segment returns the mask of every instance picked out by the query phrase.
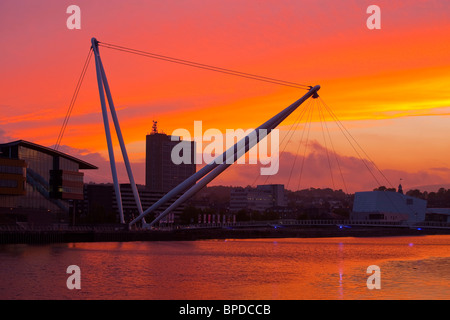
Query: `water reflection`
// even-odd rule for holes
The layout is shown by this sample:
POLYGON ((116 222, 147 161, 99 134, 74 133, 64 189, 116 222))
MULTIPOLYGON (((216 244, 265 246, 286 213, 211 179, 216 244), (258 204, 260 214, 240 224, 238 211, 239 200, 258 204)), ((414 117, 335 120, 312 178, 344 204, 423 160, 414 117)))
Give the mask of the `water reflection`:
POLYGON ((5 299, 230 299, 439 299, 448 299, 450 295, 450 236, 427 236, 423 237, 295 239, 262 239, 240 240, 235 239, 185 242, 72 243, 40 246, 8 245, 0 247, 2 275, 0 282, 0 298, 5 299), (67 279, 66 268, 73 263, 81 268, 82 280, 82 289, 77 291, 67 289, 65 285, 67 279), (366 270, 369 265, 377 265, 381 268, 382 290, 368 290, 366 286, 367 275, 366 270))
POLYGON ((344 244, 341 242, 339 242, 338 247, 338 254, 339 258, 338 265, 339 278, 338 297, 339 299, 343 299, 344 297, 343 278, 344 271, 343 260, 343 250, 344 244))

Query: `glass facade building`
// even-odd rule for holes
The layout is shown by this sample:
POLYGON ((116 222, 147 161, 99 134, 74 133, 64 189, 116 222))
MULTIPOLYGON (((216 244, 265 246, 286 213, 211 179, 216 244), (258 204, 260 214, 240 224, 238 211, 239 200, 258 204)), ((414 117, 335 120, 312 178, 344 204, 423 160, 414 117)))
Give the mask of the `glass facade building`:
POLYGON ((15 223, 19 222, 38 223, 64 222, 69 220, 75 201, 83 199, 83 174, 80 170, 98 168, 93 165, 71 156, 58 151, 23 140, 0 144, 0 223, 15 223))

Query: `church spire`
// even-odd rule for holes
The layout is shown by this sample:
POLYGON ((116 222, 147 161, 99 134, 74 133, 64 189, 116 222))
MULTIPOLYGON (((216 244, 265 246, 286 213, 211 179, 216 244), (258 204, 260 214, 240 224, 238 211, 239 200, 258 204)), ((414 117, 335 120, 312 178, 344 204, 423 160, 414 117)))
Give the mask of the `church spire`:
MULTIPOLYGON (((403 190, 401 182, 400 183, 398 187, 398 193, 403 194, 403 190)), ((400 181, 402 180, 401 178, 400 181)))

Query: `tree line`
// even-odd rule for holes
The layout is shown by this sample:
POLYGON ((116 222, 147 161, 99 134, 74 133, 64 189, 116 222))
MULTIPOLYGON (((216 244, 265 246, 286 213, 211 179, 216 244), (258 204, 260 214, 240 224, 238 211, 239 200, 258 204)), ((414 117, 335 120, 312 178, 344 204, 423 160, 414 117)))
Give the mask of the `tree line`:
MULTIPOLYGON (((418 189, 413 189, 406 192, 406 195, 417 198, 422 199, 427 201, 427 206, 430 208, 450 208, 450 189, 441 188, 436 192, 421 191, 418 189)), ((384 186, 381 186, 373 190, 376 191, 380 191, 395 192, 398 191, 394 188, 388 188, 384 186)))
POLYGON ((431 208, 450 208, 450 189, 441 188, 436 192, 428 192, 426 191, 422 192, 417 189, 409 190, 406 194, 410 196, 422 199, 427 200, 427 206, 431 208))

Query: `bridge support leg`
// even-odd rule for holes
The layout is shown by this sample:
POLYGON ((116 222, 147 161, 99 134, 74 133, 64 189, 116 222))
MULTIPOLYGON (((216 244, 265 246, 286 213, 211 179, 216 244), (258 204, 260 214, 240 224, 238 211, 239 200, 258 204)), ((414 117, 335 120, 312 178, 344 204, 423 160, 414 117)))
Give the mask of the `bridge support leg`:
MULTIPOLYGON (((126 169, 132 190, 135 202, 136 203, 139 215, 143 213, 142 205, 140 199, 140 198, 132 171, 127 151, 125 145, 119 122, 112 97, 110 89, 104 68, 99 55, 100 68, 101 68, 103 84, 105 89, 106 95, 110 109, 111 114, 116 132, 126 169)), ((142 221, 145 223, 145 220, 142 221)))
POLYGON ((99 53, 98 46, 98 41, 94 38, 91 40, 95 58, 97 78, 100 99, 107 143, 111 169, 113 180, 116 198, 120 219, 120 223, 125 223, 124 218, 123 207, 120 186, 118 181, 116 165, 110 130, 107 110, 106 106, 105 93, 107 98, 109 107, 124 161, 139 215, 143 213, 142 207, 139 195, 132 171, 130 163, 117 115, 115 109, 110 89, 99 53))
POLYGON ((99 57, 98 44, 97 40, 94 38, 91 40, 95 58, 96 70, 99 93, 100 100, 105 131, 110 162, 111 169, 113 180, 116 198, 116 202, 118 207, 119 213, 120 223, 125 223, 124 219, 123 208, 121 199, 120 187, 118 181, 117 172, 114 153, 111 136, 107 111, 104 90, 103 80, 99 57))

